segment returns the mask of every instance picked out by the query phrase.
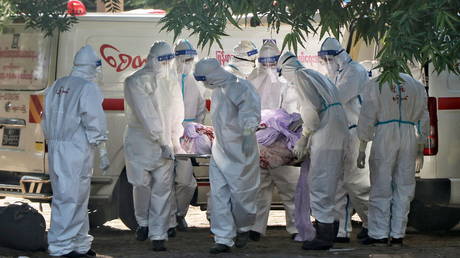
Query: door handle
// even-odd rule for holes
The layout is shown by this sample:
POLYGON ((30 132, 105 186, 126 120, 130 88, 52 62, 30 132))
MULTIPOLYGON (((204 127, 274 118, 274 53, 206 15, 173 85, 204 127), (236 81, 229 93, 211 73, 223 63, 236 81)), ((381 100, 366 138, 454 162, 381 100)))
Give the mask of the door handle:
POLYGON ((24 119, 16 118, 0 118, 0 128, 5 127, 3 126, 10 127, 25 127, 26 125, 26 123, 24 119))

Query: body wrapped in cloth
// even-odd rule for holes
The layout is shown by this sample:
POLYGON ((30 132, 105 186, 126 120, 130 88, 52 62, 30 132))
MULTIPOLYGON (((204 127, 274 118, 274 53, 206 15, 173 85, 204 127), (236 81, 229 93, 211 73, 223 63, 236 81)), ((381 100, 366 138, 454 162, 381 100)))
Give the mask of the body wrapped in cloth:
POLYGON ((265 169, 273 169, 285 165, 292 164, 295 158, 292 152, 296 142, 300 139, 302 127, 301 128, 302 122, 300 114, 296 113, 288 114, 284 109, 278 109, 274 110, 262 110, 262 118, 260 128, 256 134, 260 152, 260 166, 265 169))
POLYGON ((196 123, 188 123, 184 125, 184 133, 180 140, 181 141, 181 145, 183 149, 186 153, 193 154, 211 154, 211 149, 214 138, 214 132, 212 127, 196 123))
MULTIPOLYGON (((260 152, 260 167, 266 169, 273 169, 285 165, 292 164, 295 158, 292 152, 295 144, 300 138, 302 127, 302 121, 299 113, 288 114, 284 109, 268 110, 262 110, 262 119, 259 129, 256 134, 260 152)), ((193 154, 211 154, 212 141, 214 140, 213 127, 203 125, 196 123, 188 123, 184 125, 184 133, 181 139, 181 144, 186 153, 193 154)))

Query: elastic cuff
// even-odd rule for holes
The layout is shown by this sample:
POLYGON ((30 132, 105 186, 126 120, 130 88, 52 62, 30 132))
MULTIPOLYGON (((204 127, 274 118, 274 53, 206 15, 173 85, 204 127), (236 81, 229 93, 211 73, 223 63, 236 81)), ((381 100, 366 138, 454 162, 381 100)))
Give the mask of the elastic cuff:
POLYGON ((245 121, 244 126, 244 130, 251 130, 255 131, 255 129, 257 129, 259 125, 259 123, 256 118, 251 118, 253 119, 247 119, 249 120, 245 121))

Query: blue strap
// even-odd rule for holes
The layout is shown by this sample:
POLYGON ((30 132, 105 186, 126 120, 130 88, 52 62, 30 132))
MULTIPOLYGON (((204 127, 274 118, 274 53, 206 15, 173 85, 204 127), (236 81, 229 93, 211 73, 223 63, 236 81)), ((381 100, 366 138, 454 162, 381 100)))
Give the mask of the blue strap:
POLYGON ((187 119, 184 119, 183 122, 192 122, 196 121, 196 118, 191 118, 187 119))
POLYGON ((340 50, 324 50, 318 51, 318 56, 323 56, 327 55, 336 56, 345 50, 346 49, 342 49, 340 50))
POLYGON ((184 55, 197 55, 197 51, 193 49, 188 49, 186 50, 181 50, 175 51, 175 55, 177 56, 184 55))
POLYGON ((417 123, 417 130, 419 135, 421 135, 421 123, 420 119, 417 123))
POLYGON ((395 119, 391 120, 383 121, 377 121, 379 122, 375 123, 375 126, 387 124, 392 123, 404 124, 417 125, 414 122, 401 120, 395 119))
POLYGON ((335 102, 337 103, 333 103, 328 105, 322 104, 326 106, 321 110, 318 112, 321 113, 325 111, 331 107, 334 106, 339 106, 343 105, 339 102, 335 102))
POLYGON ((250 56, 254 55, 258 53, 258 50, 257 49, 253 49, 253 50, 247 52, 247 55, 250 56))
POLYGON ((160 56, 157 57, 157 60, 161 62, 162 61, 170 60, 174 58, 176 56, 172 53, 170 54, 168 54, 160 56))
POLYGON ((232 64, 228 64, 229 67, 231 67, 236 70, 239 71, 239 70, 236 66, 232 64))
POLYGON ((278 62, 280 56, 278 54, 277 56, 267 57, 259 57, 258 59, 259 63, 263 63, 261 64, 268 63, 274 63, 278 62))
POLYGON ((358 95, 357 97, 360 105, 362 105, 362 99, 361 95, 358 95))
POLYGON ((181 87, 183 99, 185 99, 185 79, 187 76, 187 74, 182 74, 181 79, 181 87))
POLYGON ((352 125, 347 128, 350 130, 354 128, 357 128, 357 125, 355 124, 352 125))
POLYGON ((202 76, 194 75, 195 80, 198 81, 206 81, 206 76, 202 76))

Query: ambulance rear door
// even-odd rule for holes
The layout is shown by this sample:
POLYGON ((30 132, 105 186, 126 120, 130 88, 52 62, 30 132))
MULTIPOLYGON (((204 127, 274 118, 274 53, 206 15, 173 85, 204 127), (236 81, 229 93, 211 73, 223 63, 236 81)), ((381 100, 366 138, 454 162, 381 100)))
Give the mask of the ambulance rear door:
POLYGON ((26 30, 24 25, 7 25, 0 35, 0 170, 4 171, 25 172, 43 173, 45 161, 45 147, 44 138, 40 124, 42 111, 44 106, 43 90, 54 80, 55 72, 56 37, 49 37, 45 38, 43 34, 34 30, 26 30))

